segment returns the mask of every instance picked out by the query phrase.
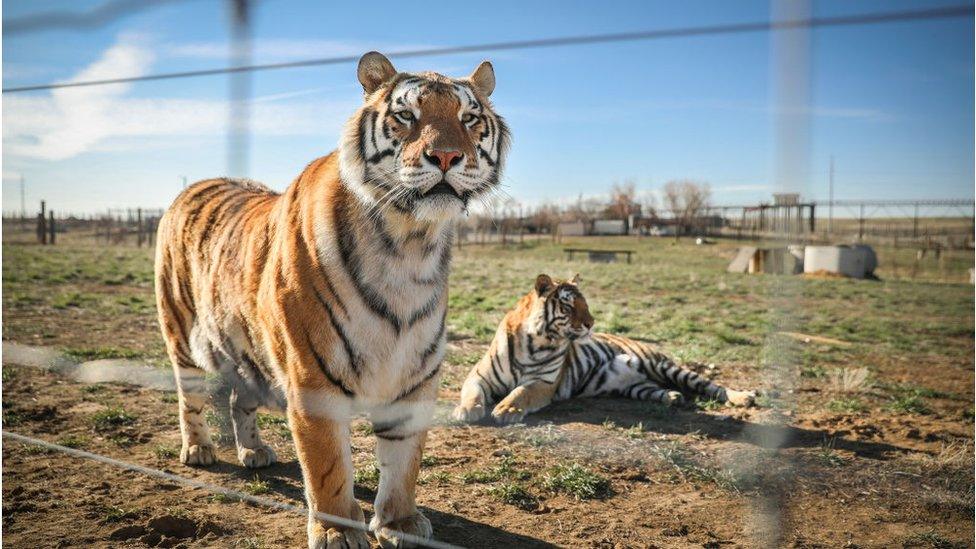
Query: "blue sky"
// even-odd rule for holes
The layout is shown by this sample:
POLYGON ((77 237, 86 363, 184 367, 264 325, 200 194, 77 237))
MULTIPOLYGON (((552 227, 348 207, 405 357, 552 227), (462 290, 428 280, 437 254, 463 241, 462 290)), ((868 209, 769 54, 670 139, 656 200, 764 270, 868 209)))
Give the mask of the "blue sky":
MULTIPOLYGON (((801 181, 775 182, 770 34, 760 33, 443 56, 394 61, 400 70, 434 70, 456 76, 467 75, 483 57, 493 60, 498 80, 493 102, 512 127, 514 139, 506 180, 508 194, 528 204, 605 193, 614 182, 633 180, 641 192, 652 193, 670 179, 694 179, 711 184, 714 204, 756 203, 783 183, 816 200, 826 198, 828 158, 836 157, 836 198, 930 198, 974 196, 973 20, 960 19, 821 29, 813 31, 809 171, 801 181)), ((181 188, 180 175, 193 180, 226 174, 225 142, 228 78, 221 76, 3 96, 3 209, 19 209, 19 176, 26 177, 30 209, 42 197, 60 211, 93 212, 109 207, 165 207, 181 188)), ((398 2, 336 2, 263 0, 255 10, 255 62, 269 62, 506 40, 766 20, 771 16, 768 2, 606 2, 578 1, 458 3, 447 9, 421 9, 398 2)), ((91 31, 53 31, 7 37, 3 45, 3 87, 53 81, 225 66, 228 62, 226 5, 219 0, 189 0, 151 9, 91 31)), ((334 149, 341 125, 362 100, 353 64, 255 73, 253 135, 249 176, 283 189, 309 161, 334 149)), ((930 7, 922 2, 820 2, 812 8, 820 16, 930 7)), ((82 10, 100 1, 6 1, 4 19, 50 10, 82 10)))

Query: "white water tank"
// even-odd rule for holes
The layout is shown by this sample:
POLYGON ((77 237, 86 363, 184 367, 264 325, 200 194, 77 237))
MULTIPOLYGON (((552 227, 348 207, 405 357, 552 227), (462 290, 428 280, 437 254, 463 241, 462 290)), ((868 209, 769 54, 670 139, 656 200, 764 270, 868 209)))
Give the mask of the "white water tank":
POLYGON ((855 246, 806 246, 803 261, 804 273, 812 273, 825 272, 859 279, 873 275, 874 270, 877 266, 877 258, 871 246, 861 245, 855 246))

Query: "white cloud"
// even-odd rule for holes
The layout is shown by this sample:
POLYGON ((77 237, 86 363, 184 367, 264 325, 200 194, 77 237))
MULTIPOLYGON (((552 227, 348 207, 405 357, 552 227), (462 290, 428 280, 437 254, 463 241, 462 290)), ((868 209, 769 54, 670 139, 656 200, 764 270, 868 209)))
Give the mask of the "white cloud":
MULTIPOLYGON (((432 48, 432 45, 416 44, 371 43, 361 42, 306 39, 258 39, 253 42, 253 56, 262 62, 266 62, 325 57, 357 57, 368 51, 375 50, 390 52, 395 51, 403 51, 432 48)), ((182 57, 202 59, 228 59, 231 54, 230 44, 224 40, 214 42, 197 42, 174 44, 164 48, 167 54, 174 57, 182 57)))
MULTIPOLYGON (((49 160, 62 160, 95 150, 130 150, 161 146, 161 138, 183 136, 221 136, 227 132, 228 101, 208 99, 146 98, 125 97, 132 84, 114 84, 103 86, 54 90, 47 96, 11 95, 3 100, 3 142, 6 156, 49 160)), ((275 104, 275 99, 310 94, 321 89, 313 89, 266 96, 252 101, 251 132, 265 135, 311 135, 337 130, 358 105, 351 102, 294 102, 275 104)), ((123 37, 96 61, 75 75, 71 81, 107 78, 120 75, 141 75, 149 71, 154 59, 150 49, 139 44, 138 39, 123 37)), ((179 145, 181 141, 172 139, 172 144, 179 145)))

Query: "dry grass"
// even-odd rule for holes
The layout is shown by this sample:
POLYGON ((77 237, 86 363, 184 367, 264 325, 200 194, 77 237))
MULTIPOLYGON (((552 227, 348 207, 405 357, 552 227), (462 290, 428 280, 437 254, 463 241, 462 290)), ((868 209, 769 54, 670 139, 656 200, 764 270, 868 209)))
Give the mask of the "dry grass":
POLYGON ((828 374, 828 379, 829 385, 833 391, 841 393, 859 393, 864 391, 872 386, 872 377, 870 371, 866 368, 839 368, 831 370, 828 374))

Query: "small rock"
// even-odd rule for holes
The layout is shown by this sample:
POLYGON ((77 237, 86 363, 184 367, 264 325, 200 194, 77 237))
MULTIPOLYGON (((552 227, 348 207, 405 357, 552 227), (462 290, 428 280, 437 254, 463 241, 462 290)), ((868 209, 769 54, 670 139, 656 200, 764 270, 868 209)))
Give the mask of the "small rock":
POLYGON ((502 448, 502 449, 495 450, 492 454, 495 457, 507 457, 512 455, 512 452, 510 450, 502 448))

